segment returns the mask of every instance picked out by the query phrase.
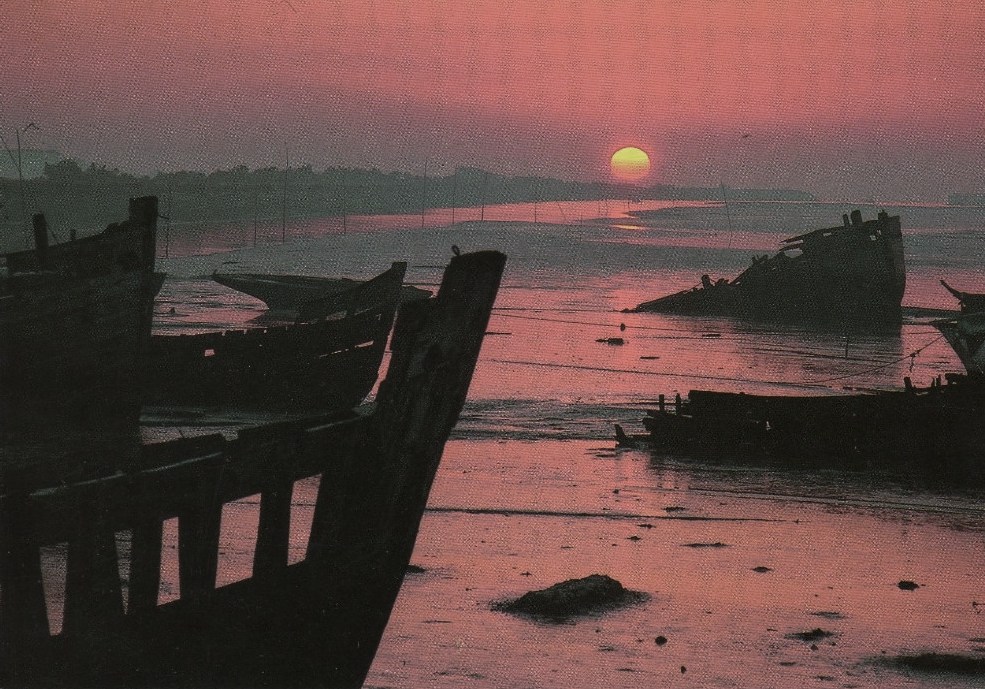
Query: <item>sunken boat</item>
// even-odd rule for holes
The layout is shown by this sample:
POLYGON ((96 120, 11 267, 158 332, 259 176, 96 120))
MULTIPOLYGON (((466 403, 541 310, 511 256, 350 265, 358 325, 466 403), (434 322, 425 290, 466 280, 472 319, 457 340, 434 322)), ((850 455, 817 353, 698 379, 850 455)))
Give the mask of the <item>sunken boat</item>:
POLYGON ((106 422, 133 424, 140 414, 140 391, 135 382, 143 352, 151 336, 154 299, 163 281, 163 274, 154 272, 158 207, 156 196, 130 199, 128 218, 90 236, 76 237, 74 230, 70 241, 49 245, 49 230, 43 214, 34 215, 34 249, 4 254, 0 263, 0 436, 38 425, 102 425, 106 422))
MULTIPOLYGON (((359 285, 361 281, 350 278, 336 278, 283 274, 234 273, 213 272, 212 279, 222 285, 249 295, 265 303, 271 311, 301 311, 305 306, 310 314, 317 303, 359 285)), ((407 284, 401 291, 401 301, 427 298, 431 295, 429 291, 407 284)))
POLYGON ((777 255, 754 257, 752 265, 732 280, 702 276, 701 285, 637 305, 626 312, 654 312, 698 316, 722 316, 764 321, 793 322, 834 326, 847 325, 898 327, 902 320, 901 302, 905 288, 905 269, 900 218, 881 211, 874 220, 863 220, 859 210, 843 215, 843 225, 813 231, 786 239, 777 255))
POLYGON ((183 335, 153 335, 144 366, 144 401, 151 406, 233 407, 288 411, 331 411, 351 408, 361 402, 374 387, 385 351, 387 340, 398 308, 406 264, 401 261, 370 281, 352 283, 348 288, 303 304, 293 324, 183 335))
MULTIPOLYGON (((985 481, 985 438, 980 431, 985 418, 985 312, 932 323, 944 334, 965 366, 965 372, 947 374, 920 388, 905 377, 903 389, 824 395, 764 395, 692 389, 685 398, 660 396, 656 408, 649 410, 643 421, 654 449, 672 454, 738 459, 751 456, 788 462, 843 466, 849 468, 908 469, 934 481, 985 481)), ((618 429, 617 434, 624 443, 628 438, 618 429)))
POLYGON ((341 418, 318 416, 243 430, 233 439, 210 435, 145 445, 132 468, 72 481, 5 475, 0 492, 0 673, 4 686, 140 687, 360 687, 365 680, 407 569, 429 493, 447 439, 464 404, 505 262, 503 254, 487 251, 453 257, 435 297, 403 306, 396 322, 389 365, 376 400, 341 418), (257 504, 257 524, 241 537, 253 544, 252 570, 244 580, 217 587, 217 576, 229 552, 223 506, 257 504), (304 540, 298 541, 292 495, 300 482, 318 481, 304 540), (177 568, 162 568, 162 553, 177 553, 177 568), (42 559, 53 554, 65 561, 42 571, 42 559), (291 543, 306 543, 301 553, 291 557, 291 543), (178 534, 176 547, 164 523, 172 524, 178 534), (56 588, 64 593, 63 600, 45 595, 56 588))

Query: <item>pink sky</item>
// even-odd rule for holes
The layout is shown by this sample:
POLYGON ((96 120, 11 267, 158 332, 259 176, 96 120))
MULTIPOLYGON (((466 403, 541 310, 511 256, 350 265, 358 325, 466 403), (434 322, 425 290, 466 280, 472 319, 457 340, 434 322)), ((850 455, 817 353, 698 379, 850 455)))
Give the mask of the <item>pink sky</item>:
POLYGON ((420 172, 425 156, 439 172, 467 164, 509 174, 539 174, 586 180, 607 178, 609 155, 623 145, 640 146, 654 158, 650 182, 703 185, 793 186, 829 197, 942 200, 950 191, 985 191, 985 11, 978 2, 856 2, 848 0, 814 3, 769 1, 541 0, 244 0, 234 3, 203 0, 10 0, 4 4, 5 35, 0 54, 4 70, 0 130, 9 141, 15 128, 34 120, 41 130, 26 134, 26 144, 58 149, 67 155, 137 171, 283 164, 285 142, 293 159, 321 168, 338 164, 420 172))

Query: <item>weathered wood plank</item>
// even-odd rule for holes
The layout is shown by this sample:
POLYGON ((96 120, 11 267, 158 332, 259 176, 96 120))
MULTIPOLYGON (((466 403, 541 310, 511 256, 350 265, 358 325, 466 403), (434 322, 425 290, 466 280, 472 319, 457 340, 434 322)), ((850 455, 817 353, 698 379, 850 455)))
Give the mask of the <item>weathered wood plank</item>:
POLYGON ((77 535, 68 542, 63 634, 71 636, 82 636, 94 629, 112 629, 121 622, 124 612, 118 559, 114 533, 101 527, 99 522, 79 522, 77 535))
POLYGON ((252 576, 265 579, 273 578, 285 571, 288 559, 291 513, 291 502, 293 491, 293 482, 285 481, 280 486, 263 492, 261 498, 259 521, 252 576))
POLYGON ((211 472, 203 471, 199 474, 195 483, 186 484, 185 492, 192 488, 189 503, 178 515, 179 586, 181 598, 194 600, 205 597, 215 589, 218 559, 218 548, 221 524, 222 504, 218 494, 218 484, 220 479, 221 465, 214 465, 211 472))
POLYGON ((0 497, 0 657, 4 667, 16 672, 35 645, 49 636, 49 625, 42 581, 40 552, 37 541, 33 537, 33 529, 27 507, 28 496, 24 493, 14 493, 0 497))
POLYGON ((161 578, 162 542, 163 522, 154 516, 143 518, 138 516, 131 529, 132 535, 130 561, 130 574, 127 613, 131 615, 143 613, 156 607, 160 590, 161 578))

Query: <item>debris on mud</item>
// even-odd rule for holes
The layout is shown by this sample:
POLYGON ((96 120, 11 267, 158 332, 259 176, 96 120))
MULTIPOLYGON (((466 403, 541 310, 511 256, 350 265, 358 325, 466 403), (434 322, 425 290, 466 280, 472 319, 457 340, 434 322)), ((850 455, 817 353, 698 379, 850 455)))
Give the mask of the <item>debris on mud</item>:
POLYGON ((695 542, 693 543, 688 543, 682 544, 686 547, 695 548, 722 548, 727 547, 727 544, 720 542, 695 542))
POLYGON ((800 640, 805 642, 818 640, 834 636, 836 633, 819 628, 815 628, 815 629, 807 631, 788 634, 787 638, 800 640))
POLYGON ((562 621, 572 617, 602 612, 644 601, 648 598, 647 594, 626 589, 619 581, 605 575, 594 574, 584 578, 568 580, 554 585, 546 589, 531 591, 516 599, 497 602, 493 603, 492 608, 497 611, 541 617, 562 621))
POLYGON ((934 673, 947 672, 966 675, 985 676, 985 657, 943 653, 929 652, 915 655, 901 655, 891 659, 892 663, 905 668, 922 672, 930 672, 934 673))
POLYGON ((902 580, 896 585, 902 590, 911 591, 916 589, 920 587, 920 585, 912 581, 908 580, 902 580))

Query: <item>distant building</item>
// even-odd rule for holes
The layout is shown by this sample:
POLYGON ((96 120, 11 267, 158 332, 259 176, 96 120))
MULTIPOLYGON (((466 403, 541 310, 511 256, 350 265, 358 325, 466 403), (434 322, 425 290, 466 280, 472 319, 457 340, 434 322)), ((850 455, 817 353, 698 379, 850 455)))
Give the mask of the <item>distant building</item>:
MULTIPOLYGON (((43 174, 45 164, 54 164, 62 160, 63 156, 57 151, 53 150, 25 149, 21 148, 21 165, 24 179, 31 179, 39 177, 43 174)), ((15 162, 5 151, 0 153, 0 178, 16 179, 18 175, 17 167, 15 162)), ((17 155, 16 149, 11 149, 14 159, 17 155)))

